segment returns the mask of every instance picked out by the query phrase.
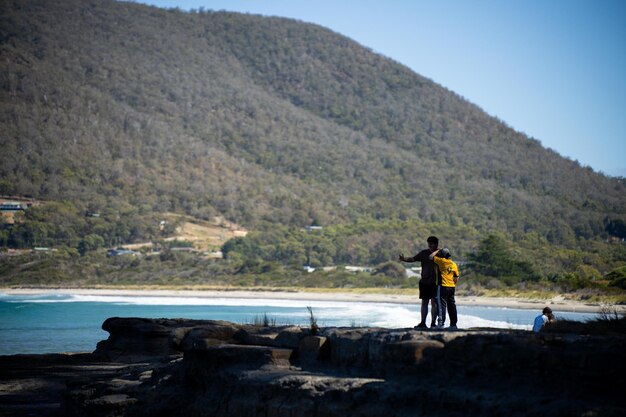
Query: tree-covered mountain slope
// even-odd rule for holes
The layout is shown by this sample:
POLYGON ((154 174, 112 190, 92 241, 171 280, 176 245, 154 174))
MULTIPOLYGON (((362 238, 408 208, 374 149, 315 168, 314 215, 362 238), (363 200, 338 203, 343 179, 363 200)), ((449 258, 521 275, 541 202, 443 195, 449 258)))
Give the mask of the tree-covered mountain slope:
MULTIPOLYGON (((353 224, 364 219, 394 226, 386 230, 397 234, 399 225, 414 221, 427 232, 429 224, 450 224, 450 240, 460 230, 468 230, 462 250, 475 247, 482 236, 496 231, 515 241, 536 239, 538 247, 547 243, 574 248, 586 241, 607 239, 607 230, 623 224, 626 203, 624 179, 609 178, 543 147, 539 141, 516 131, 458 95, 343 36, 316 25, 287 19, 219 12, 188 13, 108 0, 3 0, 0 6, 0 194, 27 196, 71 205, 70 212, 101 211, 109 229, 98 234, 116 235, 114 222, 172 211, 206 219, 221 215, 252 230, 269 224, 293 226, 353 224)), ((129 225, 120 236, 127 240, 151 238, 152 228, 131 231, 129 225)), ((86 223, 78 233, 95 233, 86 223)))

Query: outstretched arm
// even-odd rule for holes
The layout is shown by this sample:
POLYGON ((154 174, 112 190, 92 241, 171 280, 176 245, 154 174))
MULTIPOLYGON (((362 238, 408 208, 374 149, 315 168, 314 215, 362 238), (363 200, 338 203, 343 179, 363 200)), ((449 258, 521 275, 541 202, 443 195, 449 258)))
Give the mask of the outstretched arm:
POLYGON ((429 259, 433 260, 436 255, 437 255, 440 250, 441 249, 438 249, 436 250, 429 255, 429 259))
POLYGON ((408 258, 403 255, 405 254, 400 254, 399 257, 399 261, 404 262, 414 262, 417 260, 415 259, 417 255, 412 257, 408 257, 408 258))

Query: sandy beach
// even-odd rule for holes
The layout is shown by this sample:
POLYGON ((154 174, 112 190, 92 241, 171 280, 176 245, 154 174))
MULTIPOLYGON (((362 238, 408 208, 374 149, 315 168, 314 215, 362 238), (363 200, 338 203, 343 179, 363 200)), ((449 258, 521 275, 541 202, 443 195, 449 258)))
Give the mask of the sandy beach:
MULTIPOLYGON (((344 292, 286 291, 225 289, 215 290, 202 290, 110 289, 95 289, 83 288, 79 289, 67 288, 52 289, 46 288, 0 288, 0 293, 11 295, 56 294, 67 294, 101 296, 120 296, 189 297, 200 298, 279 299, 329 301, 364 302, 409 304, 415 304, 419 302, 418 297, 413 295, 363 293, 344 292)), ((592 313, 601 311, 603 306, 599 304, 586 303, 563 299, 559 297, 546 300, 532 300, 509 298, 481 297, 472 296, 464 297, 458 296, 456 305, 497 307, 504 308, 541 310, 544 306, 549 306, 555 311, 592 313)), ((626 311, 625 306, 615 306, 620 311, 626 311)))

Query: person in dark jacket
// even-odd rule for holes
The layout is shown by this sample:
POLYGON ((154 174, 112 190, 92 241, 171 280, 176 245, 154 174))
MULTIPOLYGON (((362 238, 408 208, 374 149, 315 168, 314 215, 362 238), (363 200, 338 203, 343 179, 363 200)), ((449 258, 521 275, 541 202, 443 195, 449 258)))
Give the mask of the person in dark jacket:
POLYGON ((421 251, 412 257, 405 257, 403 253, 399 255, 400 262, 421 262, 421 278, 419 282, 419 297, 421 300, 421 322, 414 329, 420 329, 427 328, 426 324, 426 320, 428 312, 428 302, 431 301, 431 327, 435 327, 438 309, 436 300, 437 282, 437 276, 438 272, 434 262, 429 256, 438 249, 439 239, 433 235, 427 238, 428 248, 421 251))

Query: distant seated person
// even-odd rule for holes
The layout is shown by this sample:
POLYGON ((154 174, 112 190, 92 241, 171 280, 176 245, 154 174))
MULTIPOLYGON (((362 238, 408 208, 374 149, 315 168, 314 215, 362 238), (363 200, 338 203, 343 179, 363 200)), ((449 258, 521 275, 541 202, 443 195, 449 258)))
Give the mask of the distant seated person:
POLYGON ((549 307, 545 307, 543 310, 541 315, 537 316, 534 320, 533 328, 533 332, 537 333, 547 324, 552 324, 556 322, 556 318, 549 307))

